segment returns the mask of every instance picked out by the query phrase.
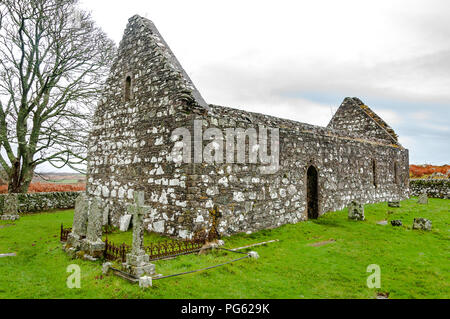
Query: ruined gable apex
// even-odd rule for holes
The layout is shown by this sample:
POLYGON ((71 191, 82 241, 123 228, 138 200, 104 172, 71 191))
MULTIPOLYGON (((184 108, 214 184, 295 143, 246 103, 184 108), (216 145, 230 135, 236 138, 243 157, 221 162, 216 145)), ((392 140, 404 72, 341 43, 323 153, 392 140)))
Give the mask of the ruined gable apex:
POLYGON ((394 130, 372 110, 359 99, 355 97, 352 98, 346 97, 339 108, 329 123, 327 127, 333 129, 355 133, 366 138, 373 139, 383 140, 387 143, 401 147, 398 141, 398 137, 394 130))
POLYGON ((155 26, 152 21, 135 14, 129 20, 123 37, 120 43, 118 51, 118 57, 111 71, 110 81, 115 81, 118 79, 123 82, 116 86, 116 89, 123 89, 127 84, 131 86, 131 95, 136 94, 136 99, 138 102, 142 95, 146 93, 154 83, 164 83, 164 90, 169 92, 170 95, 175 95, 177 101, 184 101, 186 105, 203 108, 209 111, 209 106, 205 101, 155 26), (136 86, 141 78, 146 80, 139 87, 135 87, 134 83, 136 79, 136 86), (127 75, 131 77, 131 83, 125 83, 128 79, 127 75), (130 72, 126 71, 130 68, 130 72))

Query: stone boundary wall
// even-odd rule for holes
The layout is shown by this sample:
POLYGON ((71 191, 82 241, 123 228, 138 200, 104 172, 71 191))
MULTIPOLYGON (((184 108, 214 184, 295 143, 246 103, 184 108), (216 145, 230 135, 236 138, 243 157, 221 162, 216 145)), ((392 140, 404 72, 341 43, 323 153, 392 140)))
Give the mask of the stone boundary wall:
MULTIPOLYGON (((38 212, 51 210, 56 209, 69 209, 75 207, 75 201, 78 196, 84 192, 80 191, 81 192, 60 192, 38 193, 18 194, 19 206, 19 213, 38 212)), ((3 205, 6 194, 0 194, 0 215, 3 210, 3 205)))
POLYGON ((429 197, 446 199, 450 199, 450 179, 410 179, 410 196, 418 196, 425 191, 429 197))

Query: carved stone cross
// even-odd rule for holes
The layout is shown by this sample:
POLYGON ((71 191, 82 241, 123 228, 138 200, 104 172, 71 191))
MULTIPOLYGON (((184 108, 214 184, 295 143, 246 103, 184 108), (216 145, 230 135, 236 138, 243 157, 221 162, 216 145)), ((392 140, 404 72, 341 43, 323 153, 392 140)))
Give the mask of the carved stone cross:
POLYGON ((134 200, 134 204, 127 205, 127 209, 129 213, 133 215, 133 238, 132 249, 131 253, 134 255, 141 255, 145 253, 143 250, 143 244, 144 232, 143 221, 145 214, 150 211, 151 207, 147 206, 144 206, 144 192, 142 191, 136 192, 136 190, 133 194, 134 200))

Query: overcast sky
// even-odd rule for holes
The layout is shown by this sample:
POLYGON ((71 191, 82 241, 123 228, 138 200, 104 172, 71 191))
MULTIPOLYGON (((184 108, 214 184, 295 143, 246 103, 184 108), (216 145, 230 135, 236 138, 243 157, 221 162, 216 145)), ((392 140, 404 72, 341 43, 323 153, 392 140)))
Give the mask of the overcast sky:
POLYGON ((91 12, 98 24, 118 44, 130 16, 138 14, 153 21, 207 102, 325 126, 346 95, 358 97, 390 124, 399 135, 401 144, 410 150, 410 163, 450 163, 450 1, 379 0, 375 1, 260 1, 239 0, 215 1, 94 0, 82 0, 81 6, 91 12))

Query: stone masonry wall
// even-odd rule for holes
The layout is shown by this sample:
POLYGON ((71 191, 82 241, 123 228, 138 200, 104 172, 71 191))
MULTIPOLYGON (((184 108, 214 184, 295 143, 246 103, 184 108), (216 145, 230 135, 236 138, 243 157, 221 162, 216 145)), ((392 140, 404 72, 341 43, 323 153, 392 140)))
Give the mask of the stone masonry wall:
MULTIPOLYGON (((18 194, 19 208, 20 213, 36 212, 47 211, 57 209, 67 209, 74 208, 76 198, 83 192, 52 192, 48 193, 38 193, 18 194)), ((0 212, 2 211, 5 194, 0 196, 0 212)))
MULTIPOLYGON (((325 128, 219 106, 207 105, 150 20, 135 16, 129 21, 102 98, 97 108, 89 143, 87 187, 87 195, 98 197, 109 212, 109 223, 117 226, 120 217, 126 213, 126 205, 132 202, 133 191, 145 191, 145 204, 153 208, 143 221, 147 230, 183 238, 192 237, 196 231, 211 229, 212 224, 211 211, 216 206, 219 211, 218 231, 223 235, 274 227, 307 219, 306 190, 306 171, 311 164, 318 170, 318 198, 319 214, 343 208, 353 199, 366 203, 389 200, 401 200, 408 196, 409 177, 408 172, 408 154, 385 129, 374 123, 370 137, 344 127, 325 128), (179 128, 187 129, 194 141, 200 138, 194 134, 194 120, 201 120, 203 129, 215 127, 223 131, 227 128, 257 128, 261 125, 270 128, 280 128, 280 169, 272 174, 260 174, 260 164, 192 163, 175 163, 170 152, 180 141, 171 139, 173 131, 179 128)), ((370 124, 374 119, 367 115, 362 118, 370 124)), ((340 118, 353 116, 344 112, 340 118)), ((210 142, 203 141, 204 147, 210 142)))
POLYGON ((186 174, 187 165, 174 165, 170 153, 175 143, 169 139, 174 128, 187 126, 187 114, 197 109, 204 111, 206 104, 150 20, 136 16, 131 18, 119 47, 118 58, 112 67, 103 97, 97 108, 89 143, 87 191, 87 195, 99 197, 105 207, 109 207, 109 222, 117 226, 121 215, 126 214, 126 205, 132 202, 133 191, 144 191, 146 204, 153 207, 152 211, 146 219, 148 229, 173 235, 183 234, 184 224, 189 223, 189 219, 180 218, 186 209, 186 174), (131 90, 129 100, 125 100, 126 78, 131 77, 131 90))
POLYGON ((450 199, 450 179, 410 179, 410 196, 418 196, 424 192, 426 192, 429 197, 446 199, 450 199))
POLYGON ((345 98, 340 107, 331 120, 327 127, 332 129, 345 130, 345 131, 355 133, 366 138, 383 140, 388 144, 397 143, 397 136, 393 130, 367 106, 362 101, 357 98, 345 98))
MULTIPOLYGON (((367 143, 325 128, 279 119, 273 117, 210 105, 216 115, 208 117, 204 124, 204 129, 211 127, 219 127, 225 136, 224 128, 256 128, 262 124, 268 127, 280 127, 280 170, 274 174, 264 175, 259 172, 260 164, 195 164, 195 173, 189 178, 196 181, 196 200, 190 207, 196 217, 192 229, 197 230, 211 227, 210 211, 215 204, 223 216, 219 219, 219 232, 224 235, 276 227, 288 223, 295 223, 307 219, 306 188, 306 171, 310 165, 314 165, 319 172, 319 215, 346 207, 353 199, 365 203, 406 199, 408 195, 409 168, 407 150, 382 143, 367 143), (374 185, 372 159, 376 162, 375 177, 377 186, 374 185), (395 174, 394 165, 397 165, 397 178, 395 174)), ((246 149, 248 154, 248 139, 246 149)))

